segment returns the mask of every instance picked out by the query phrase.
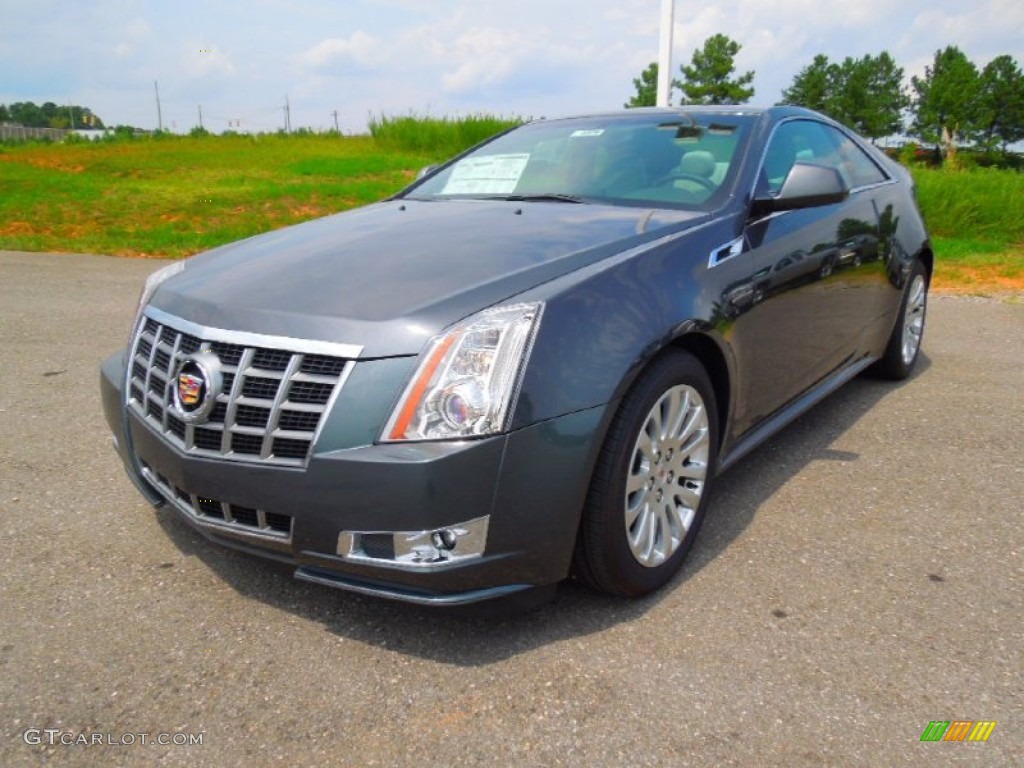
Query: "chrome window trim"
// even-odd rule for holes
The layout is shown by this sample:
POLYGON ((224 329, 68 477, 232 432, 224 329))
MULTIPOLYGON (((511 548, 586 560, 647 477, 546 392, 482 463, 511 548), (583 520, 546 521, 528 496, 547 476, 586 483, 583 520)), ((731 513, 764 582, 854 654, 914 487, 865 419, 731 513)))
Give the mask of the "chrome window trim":
MULTIPOLYGON (((760 173, 766 160, 768 150, 778 130, 787 123, 799 121, 816 123, 822 127, 834 129, 853 142, 885 178, 883 181, 849 189, 850 195, 890 184, 894 184, 898 181, 867 152, 861 144, 860 140, 843 127, 818 118, 812 115, 794 115, 780 120, 774 125, 765 143, 756 167, 749 197, 751 201, 755 200, 760 173)), ((775 213, 788 213, 788 211, 775 213)))
POLYGON ((169 325, 182 332, 202 339, 234 344, 242 346, 276 349, 283 349, 297 353, 308 354, 315 354, 352 359, 358 358, 363 350, 363 346, 351 344, 224 329, 203 325, 186 320, 152 306, 147 306, 142 314, 163 325, 169 325))
POLYGON ((851 187, 850 194, 859 193, 872 190, 886 186, 893 185, 897 183, 895 179, 891 178, 888 178, 884 181, 875 183, 852 188, 851 187))

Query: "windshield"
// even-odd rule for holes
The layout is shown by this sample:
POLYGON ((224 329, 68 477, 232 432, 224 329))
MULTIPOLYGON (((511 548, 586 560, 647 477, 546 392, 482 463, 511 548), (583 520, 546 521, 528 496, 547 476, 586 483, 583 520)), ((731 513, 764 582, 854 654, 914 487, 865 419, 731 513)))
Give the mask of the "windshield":
POLYGON ((405 196, 414 199, 476 198, 570 202, 600 202, 709 210, 724 198, 732 184, 746 134, 754 118, 749 115, 640 113, 627 115, 532 122, 486 144, 411 189, 405 196))

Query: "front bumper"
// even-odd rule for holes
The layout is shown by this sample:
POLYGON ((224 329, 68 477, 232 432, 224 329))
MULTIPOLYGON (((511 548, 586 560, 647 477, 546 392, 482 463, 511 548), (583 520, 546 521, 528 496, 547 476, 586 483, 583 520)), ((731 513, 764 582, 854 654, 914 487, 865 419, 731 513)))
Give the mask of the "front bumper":
MULTIPOLYGON (((567 574, 605 408, 595 408, 536 424, 510 434, 470 441, 425 443, 371 444, 363 428, 361 444, 337 449, 327 438, 318 442, 306 467, 269 466, 185 455, 124 407, 125 354, 119 353, 105 360, 101 369, 101 390, 105 415, 128 475, 151 504, 170 506, 193 527, 215 542, 297 565, 297 578, 359 592, 426 604, 448 605, 475 602, 563 580, 567 574), (443 529, 486 517, 486 543, 481 555, 428 564, 353 556, 351 532, 410 532, 443 529)), ((344 400, 360 390, 346 387, 334 410, 352 409, 354 420, 365 419, 366 410, 344 400)), ((375 361, 359 362, 370 380, 375 361)))

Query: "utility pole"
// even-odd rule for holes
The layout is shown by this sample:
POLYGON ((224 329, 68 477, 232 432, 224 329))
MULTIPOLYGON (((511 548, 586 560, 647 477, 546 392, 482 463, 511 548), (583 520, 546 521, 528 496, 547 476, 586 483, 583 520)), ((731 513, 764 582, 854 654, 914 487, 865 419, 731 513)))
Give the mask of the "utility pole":
POLYGON ((158 117, 158 131, 162 132, 162 117, 158 85, 157 81, 154 79, 154 85, 156 97, 156 102, 158 117))
POLYGON ((198 108, 198 112, 199 128, 203 130, 203 124, 202 115, 201 104, 196 107, 198 108))
POLYGON ((69 98, 68 110, 69 108, 69 121, 70 119, 69 128, 74 131, 74 116, 73 107, 69 98))
POLYGON ((671 77, 671 62, 674 16, 674 0, 662 0, 657 91, 656 105, 660 107, 670 106, 671 77))
POLYGON ((290 106, 288 96, 286 93, 286 102, 284 107, 285 125, 285 129, 286 133, 291 133, 290 120, 290 106))
POLYGON ((336 109, 332 113, 334 119, 336 131, 340 136, 340 130, 338 120, 338 114, 336 109))
POLYGON ((672 44, 674 21, 674 0, 662 0, 659 53, 659 62, 656 104, 660 107, 670 106, 671 94, 671 68, 672 44))

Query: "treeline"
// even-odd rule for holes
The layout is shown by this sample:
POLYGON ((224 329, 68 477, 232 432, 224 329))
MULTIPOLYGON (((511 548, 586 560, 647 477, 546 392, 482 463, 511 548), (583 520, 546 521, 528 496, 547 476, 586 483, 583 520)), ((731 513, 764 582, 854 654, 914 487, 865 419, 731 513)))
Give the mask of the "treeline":
POLYGON ((26 127, 69 129, 100 129, 105 128, 104 122, 87 107, 76 105, 58 105, 53 102, 46 102, 40 106, 32 102, 18 102, 8 105, 0 104, 0 124, 11 123, 26 127))
POLYGON ((958 146, 969 143, 984 151, 1007 150, 1009 145, 1024 140, 1024 75, 1019 64, 1009 55, 999 55, 980 69, 956 46, 949 46, 937 52, 922 77, 911 77, 908 89, 905 84, 902 70, 888 53, 832 63, 822 54, 796 76, 790 88, 784 91, 782 103, 803 106, 818 110, 855 128, 864 135, 873 139, 904 132, 932 145, 943 146, 948 157, 954 156, 958 146))
MULTIPOLYGON (((872 140, 902 133, 943 149, 948 159, 954 157, 958 146, 970 144, 988 153, 999 149, 1005 154, 1011 144, 1024 140, 1024 74, 1019 63, 1011 55, 1000 55, 980 68, 955 45, 938 50, 923 76, 905 79, 904 72, 889 52, 832 62, 826 54, 819 54, 795 76, 779 103, 813 108, 855 129, 872 140)), ((754 95, 752 71, 736 77, 734 58, 742 46, 720 33, 709 38, 693 55, 691 63, 680 67, 683 78, 672 82, 683 94, 679 104, 711 104, 746 103, 754 95)), ((658 64, 652 63, 633 81, 636 92, 625 107, 655 105, 658 64)))

